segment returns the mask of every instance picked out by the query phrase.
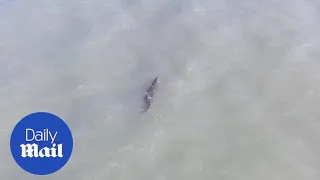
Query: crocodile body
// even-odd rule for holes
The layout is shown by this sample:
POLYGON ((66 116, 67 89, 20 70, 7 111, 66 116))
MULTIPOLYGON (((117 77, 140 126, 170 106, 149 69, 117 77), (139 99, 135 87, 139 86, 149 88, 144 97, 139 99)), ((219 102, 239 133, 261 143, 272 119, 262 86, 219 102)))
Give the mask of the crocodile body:
POLYGON ((149 88, 147 90, 145 94, 144 98, 146 105, 145 111, 146 111, 151 107, 154 95, 156 91, 157 85, 159 83, 159 79, 160 78, 156 77, 149 88))

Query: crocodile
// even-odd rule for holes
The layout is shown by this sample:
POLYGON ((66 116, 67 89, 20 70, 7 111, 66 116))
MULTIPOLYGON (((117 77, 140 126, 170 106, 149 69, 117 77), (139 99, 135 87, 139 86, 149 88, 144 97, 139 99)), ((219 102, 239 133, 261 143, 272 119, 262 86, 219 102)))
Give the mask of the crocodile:
POLYGON ((159 83, 159 79, 160 78, 156 77, 149 88, 147 90, 145 93, 144 99, 146 104, 146 106, 145 111, 146 111, 151 107, 153 100, 154 95, 156 91, 157 85, 159 83))

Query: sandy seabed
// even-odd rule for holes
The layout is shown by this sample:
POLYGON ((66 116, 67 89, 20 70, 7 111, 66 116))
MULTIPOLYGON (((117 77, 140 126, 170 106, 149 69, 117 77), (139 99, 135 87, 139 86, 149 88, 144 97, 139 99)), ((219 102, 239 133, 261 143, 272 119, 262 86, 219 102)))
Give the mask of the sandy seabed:
POLYGON ((320 172, 320 2, 316 0, 171 0, 45 0, 8 0, 0 2, 0 142, 1 147, 0 175, 2 180, 36 180, 40 179, 73 180, 320 180, 320 172), (9 145, 10 134, 16 123, 25 115, 36 111, 47 111, 57 114, 67 122, 73 132, 75 147, 70 160, 62 170, 50 176, 34 176, 19 168, 11 156, 9 145), (138 111, 143 105, 144 92, 156 75, 161 78, 154 106, 146 113, 142 114, 138 111))

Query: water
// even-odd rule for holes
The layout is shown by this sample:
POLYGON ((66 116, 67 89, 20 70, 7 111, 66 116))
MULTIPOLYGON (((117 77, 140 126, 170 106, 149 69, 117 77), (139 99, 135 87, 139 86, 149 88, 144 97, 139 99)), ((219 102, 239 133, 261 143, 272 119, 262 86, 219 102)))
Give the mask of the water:
POLYGON ((240 1, 234 0, 168 0, 164 1, 148 0, 110 0, 106 1, 74 0, 64 1, 60 0, 34 1, 19 0, 11 1, 0 1, 0 110, 2 119, 0 123, 1 150, 0 175, 4 180, 23 179, 100 180, 104 179, 121 180, 210 180, 214 179, 227 180, 318 180, 320 176, 320 113, 318 109, 320 104, 320 38, 319 31, 320 3, 315 0, 240 1), (72 130, 75 141, 74 153, 66 166, 56 174, 44 177, 29 175, 18 167, 11 156, 8 145, 11 130, 20 118, 33 111, 50 111, 65 119, 72 130), (148 113, 142 114, 138 110, 143 107, 143 93, 157 75, 160 79, 159 89, 155 97, 155 103, 148 113))

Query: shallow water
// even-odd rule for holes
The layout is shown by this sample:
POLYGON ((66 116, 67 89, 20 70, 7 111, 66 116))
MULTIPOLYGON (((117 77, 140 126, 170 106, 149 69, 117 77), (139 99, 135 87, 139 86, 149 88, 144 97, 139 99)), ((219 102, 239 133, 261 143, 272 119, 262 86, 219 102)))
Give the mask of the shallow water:
POLYGON ((320 37, 319 33, 320 3, 315 0, 263 0, 259 1, 185 0, 158 1, 154 0, 110 0, 106 1, 74 0, 65 1, 59 0, 35 1, 18 0, 0 2, 0 110, 2 117, 0 124, 1 149, 0 176, 6 180, 25 179, 98 180, 102 179, 123 180, 216 180, 318 180, 320 176, 320 113, 318 109, 320 104, 320 37), (8 145, 11 130, 20 118, 33 111, 50 111, 62 117, 69 125, 73 133, 75 144, 74 152, 69 162, 61 171, 49 176, 33 176, 20 169, 12 159, 8 145), (154 106, 146 113, 142 114, 138 111, 143 105, 143 93, 157 75, 161 79, 154 106))

